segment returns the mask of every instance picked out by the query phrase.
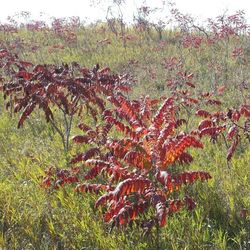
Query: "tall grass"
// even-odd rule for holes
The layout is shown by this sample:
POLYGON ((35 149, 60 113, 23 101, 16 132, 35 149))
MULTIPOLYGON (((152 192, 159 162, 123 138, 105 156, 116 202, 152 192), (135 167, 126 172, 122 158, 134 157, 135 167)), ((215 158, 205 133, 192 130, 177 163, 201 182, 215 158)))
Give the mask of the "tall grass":
MULTIPOLYGON (((203 169, 209 172, 213 178, 208 184, 196 185, 191 189, 198 205, 192 213, 184 211, 168 219, 167 226, 158 233, 154 232, 148 236, 144 236, 142 230, 135 224, 123 230, 115 229, 110 233, 108 226, 103 223, 100 211, 93 210, 95 198, 93 195, 77 195, 71 186, 49 193, 40 187, 41 177, 48 166, 53 165, 66 168, 70 156, 74 155, 80 148, 70 146, 68 154, 64 153, 60 139, 37 112, 22 129, 17 129, 17 115, 10 115, 4 108, 4 100, 1 98, 0 121, 0 246, 4 249, 155 249, 250 249, 250 224, 249 217, 242 216, 242 209, 250 209, 250 198, 249 194, 250 182, 249 170, 250 148, 247 142, 240 148, 229 167, 225 159, 226 149, 222 143, 213 144, 207 140, 204 151, 193 154, 196 160, 191 164, 191 169, 203 169)), ((206 41, 199 47, 184 47, 180 39, 185 35, 175 31, 164 30, 162 41, 157 40, 157 34, 152 32, 150 37, 145 33, 140 33, 131 27, 125 32, 135 39, 128 40, 125 49, 121 39, 113 34, 104 23, 95 26, 81 27, 76 30, 76 41, 70 43, 56 34, 53 30, 31 31, 22 28, 16 33, 0 33, 1 47, 10 49, 20 55, 22 59, 38 64, 45 64, 77 61, 88 68, 97 63, 110 67, 114 72, 129 73, 137 79, 130 98, 144 94, 152 96, 167 95, 169 91, 166 85, 168 78, 178 72, 178 68, 171 71, 165 67, 165 59, 175 57, 180 60, 185 70, 195 74, 197 96, 203 91, 215 91, 222 85, 226 87, 222 108, 226 109, 247 100, 249 93, 243 92, 243 80, 246 84, 249 80, 250 44, 248 38, 235 36, 209 45, 206 41), (244 56, 237 58, 232 56, 233 50, 241 45, 244 50, 244 56), (101 44, 103 39, 110 39, 110 44, 101 44), (37 46, 37 50, 32 50, 31 46, 37 46), (59 44, 64 47, 53 48, 59 44)))

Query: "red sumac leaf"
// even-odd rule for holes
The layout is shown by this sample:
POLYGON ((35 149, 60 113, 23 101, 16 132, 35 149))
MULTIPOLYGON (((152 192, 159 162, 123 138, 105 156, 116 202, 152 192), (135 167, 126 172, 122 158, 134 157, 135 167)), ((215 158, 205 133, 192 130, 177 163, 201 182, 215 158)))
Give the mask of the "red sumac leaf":
POLYGON ((196 207, 196 204, 193 199, 187 196, 184 198, 184 200, 185 202, 188 210, 191 211, 196 207))
POLYGON ((185 119, 178 119, 175 124, 175 128, 177 128, 181 126, 182 126, 182 125, 187 123, 187 120, 185 119))
POLYGON ((190 172, 183 172, 173 177, 173 184, 176 190, 179 190, 180 188, 183 184, 187 185, 188 184, 192 184, 196 181, 200 179, 202 181, 204 181, 210 179, 211 177, 209 174, 209 173, 202 171, 194 171, 190 172))
POLYGON ((114 216, 118 214, 118 212, 126 205, 130 203, 127 200, 126 203, 123 199, 121 200, 116 203, 112 204, 111 210, 110 208, 104 215, 104 217, 103 217, 105 222, 109 222, 114 216))
POLYGON ((91 166, 96 166, 105 167, 109 167, 110 165, 110 163, 102 160, 93 159, 89 159, 86 161, 86 165, 91 166))
POLYGON ((3 49, 1 49, 0 52, 0 57, 1 59, 9 55, 9 52, 7 50, 3 49))
POLYGON ((245 116, 245 117, 250 118, 250 109, 246 108, 248 107, 242 106, 240 109, 240 113, 245 116))
POLYGON ((30 80, 33 76, 33 74, 25 71, 19 71, 16 75, 16 77, 22 78, 26 80, 30 80))
POLYGON ((132 165, 140 169, 149 169, 151 166, 150 162, 146 159, 148 158, 147 155, 143 154, 142 152, 130 151, 124 156, 124 161, 131 165, 132 165))
POLYGON ((45 88, 45 89, 48 94, 52 94, 52 95, 56 93, 58 86, 57 85, 53 83, 49 83, 45 88))
POLYGON ((83 158, 84 162, 85 161, 95 156, 96 155, 97 155, 101 153, 99 148, 92 148, 90 149, 84 153, 83 158))
POLYGON ((75 192, 79 192, 84 193, 90 192, 97 193, 97 195, 100 191, 104 191, 107 190, 107 186, 100 184, 78 184, 75 189, 75 192))
POLYGON ((141 121, 137 115, 133 106, 132 107, 132 103, 122 96, 119 96, 118 100, 120 104, 120 109, 118 111, 121 113, 125 114, 125 117, 127 121, 128 121, 132 128, 136 129, 138 127, 142 126, 142 122, 141 121))
POLYGON ((179 159, 178 159, 181 165, 182 164, 189 164, 193 161, 193 157, 189 154, 184 152, 179 156, 179 159))
POLYGON ((42 187, 45 188, 50 188, 51 186, 51 179, 48 175, 48 177, 45 177, 42 182, 42 187))
POLYGON ((221 101, 217 100, 215 100, 209 99, 206 103, 206 104, 215 105, 221 105, 222 104, 221 101))
POLYGON ((35 103, 32 103, 27 106, 26 107, 23 112, 18 123, 18 128, 20 128, 23 124, 24 122, 32 112, 34 109, 36 105, 35 103))
POLYGON ((156 175, 156 177, 157 181, 158 181, 164 186, 165 186, 169 183, 167 182, 170 182, 172 181, 172 177, 171 174, 166 171, 158 171, 156 175))
POLYGON ((225 130, 225 126, 219 126, 215 127, 211 127, 205 128, 200 131, 200 136, 202 137, 206 135, 214 136, 219 134, 223 131, 225 130))
POLYGON ((161 147, 166 139, 171 135, 173 134, 175 126, 176 126, 176 123, 171 122, 167 124, 165 128, 164 126, 164 128, 160 130, 160 132, 157 143, 158 147, 161 147))
POLYGON ((43 73, 47 70, 46 69, 43 65, 37 65, 33 68, 33 72, 36 73, 43 73))
POLYGON ((211 114, 207 111, 201 109, 197 111, 196 110, 196 115, 207 118, 211 116, 211 114))
POLYGON ((196 99, 188 97, 186 97, 186 100, 190 103, 196 104, 200 102, 196 99))
POLYGON ((210 120, 204 120, 200 122, 198 126, 198 128, 201 132, 202 129, 208 128, 213 126, 213 122, 210 120))
POLYGON ((121 225, 119 226, 127 224, 128 222, 134 220, 137 216, 140 213, 144 212, 147 206, 147 203, 142 201, 137 202, 139 203, 134 203, 130 204, 130 202, 124 203, 123 206, 119 206, 118 208, 113 209, 112 214, 111 213, 106 216, 106 220, 107 218, 112 216, 112 220, 115 224, 116 226, 121 225))
POLYGON ((166 167, 175 162, 178 157, 184 152, 186 148, 190 147, 203 148, 203 144, 192 136, 188 135, 187 135, 183 137, 176 143, 170 143, 165 146, 166 153, 165 158, 163 162, 163 167, 166 167))
POLYGON ((88 136, 84 135, 84 136, 79 135, 77 136, 72 137, 73 142, 78 143, 88 143, 90 139, 88 136))
POLYGON ((90 159, 86 161, 86 165, 89 166, 93 166, 91 170, 90 169, 84 177, 85 180, 93 179, 94 178, 105 169, 109 168, 110 167, 110 163, 109 163, 102 160, 90 159))
POLYGON ((166 111, 172 106, 173 106, 174 102, 174 99, 173 98, 169 98, 164 101, 164 102, 158 110, 156 114, 153 119, 154 128, 155 127, 160 127, 162 125, 164 116, 166 111))
POLYGON ((239 138, 237 136, 236 138, 233 142, 229 149, 228 148, 227 156, 227 160, 230 161, 236 149, 239 142, 239 138))
POLYGON ((140 114, 141 119, 143 122, 147 122, 150 118, 151 114, 152 100, 148 97, 150 96, 146 96, 144 99, 142 105, 141 103, 140 114))
POLYGON ((95 156, 96 155, 100 154, 100 149, 98 148, 92 148, 90 149, 84 153, 76 155, 77 156, 74 156, 70 163, 73 164, 83 161, 85 161, 95 156))
POLYGON ((185 82, 186 84, 187 85, 193 88, 195 88, 195 85, 191 82, 185 82))
POLYGON ((156 209, 156 216, 159 222, 160 227, 162 227, 166 225, 166 219, 167 215, 166 206, 163 202, 158 202, 155 207, 156 209))
POLYGON ((234 136, 235 138, 235 134, 236 135, 238 131, 238 127, 236 125, 232 125, 234 126, 231 126, 229 130, 227 135, 227 139, 232 140, 233 138, 234 136))
POLYGON ((143 194, 144 193, 146 188, 147 188, 151 185, 151 181, 147 179, 138 177, 139 178, 130 178, 123 181, 118 184, 118 185, 112 193, 115 200, 119 200, 122 197, 131 193, 135 192, 139 194, 143 194))
POLYGON ((74 175, 72 175, 68 176, 65 180, 65 182, 70 183, 70 184, 75 183, 79 181, 78 177, 74 175))
POLYGON ((234 112, 233 110, 232 116, 232 120, 237 122, 237 120, 238 122, 241 116, 240 112, 236 110, 234 112))
POLYGON ((237 110, 235 110, 229 109, 227 113, 227 118, 228 118, 234 121, 235 122, 239 121, 239 120, 241 116, 240 112, 237 110))
POLYGON ((110 200, 113 198, 113 193, 111 192, 106 194, 105 194, 98 198, 98 199, 95 204, 95 206, 96 208, 102 205, 104 205, 110 200))
POLYGON ((183 206, 184 205, 182 201, 178 199, 176 200, 170 200, 168 205, 168 209, 170 214, 178 212, 183 206))

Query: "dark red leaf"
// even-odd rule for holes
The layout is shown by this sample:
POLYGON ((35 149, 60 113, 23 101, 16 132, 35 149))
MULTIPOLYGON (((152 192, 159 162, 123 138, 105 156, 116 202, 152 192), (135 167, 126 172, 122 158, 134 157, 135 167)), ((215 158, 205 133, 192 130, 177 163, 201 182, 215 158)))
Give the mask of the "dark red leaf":
POLYGON ((229 149, 228 148, 227 156, 227 160, 230 161, 236 149, 239 142, 239 138, 237 136, 236 138, 233 142, 229 149))
POLYGON ((232 140, 233 138, 234 136, 235 138, 235 134, 236 135, 238 131, 238 127, 236 125, 232 125, 234 126, 231 126, 229 130, 227 135, 227 139, 232 140))

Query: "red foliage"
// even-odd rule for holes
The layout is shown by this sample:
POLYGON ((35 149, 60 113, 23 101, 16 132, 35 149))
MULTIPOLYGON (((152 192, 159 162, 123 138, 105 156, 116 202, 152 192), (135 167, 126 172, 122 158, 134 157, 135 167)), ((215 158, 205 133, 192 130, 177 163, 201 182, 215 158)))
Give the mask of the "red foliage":
POLYGON ((227 160, 230 161, 236 149, 239 142, 239 138, 237 136, 236 138, 233 142, 229 149, 228 150, 227 156, 227 160))
POLYGON ((228 140, 232 140, 234 138, 238 131, 238 127, 236 125, 232 125, 228 131, 227 138, 228 140))
POLYGON ((204 110, 198 110, 195 114, 208 118, 200 122, 198 128, 200 137, 209 136, 214 143, 221 134, 222 136, 227 148, 228 146, 228 141, 231 145, 228 150, 227 155, 227 160, 230 161, 239 143, 240 138, 244 136, 247 138, 250 131, 248 124, 249 124, 250 106, 248 105, 240 105, 238 109, 230 109, 226 112, 218 112, 210 113, 204 110), (225 135, 224 133, 227 129, 227 133, 225 135), (234 141, 231 143, 232 139, 234 141), (245 121, 243 120, 245 117, 245 121), (242 127, 242 123, 244 124, 242 127))
POLYGON ((201 110, 201 109, 197 111, 196 114, 196 115, 206 118, 210 117, 212 115, 210 113, 204 110, 201 110))
POLYGON ((111 95, 117 91, 128 91, 129 89, 127 76, 110 75, 108 68, 100 70, 98 64, 92 69, 83 69, 79 64, 73 63, 71 65, 63 64, 61 66, 51 65, 33 65, 32 63, 19 60, 17 56, 13 56, 10 52, 1 49, 0 56, 0 66, 6 71, 11 72, 12 77, 12 81, 3 84, 3 92, 5 98, 10 97, 10 102, 7 103, 7 107, 12 101, 15 106, 15 112, 23 111, 19 122, 18 127, 22 126, 24 122, 37 107, 43 110, 48 122, 53 121, 52 108, 55 106, 65 114, 71 116, 81 113, 83 106, 89 111, 92 116, 96 118, 97 112, 96 107, 103 111, 105 108, 105 103, 100 96, 103 95, 111 95))
MULTIPOLYGON (((178 163, 183 164, 188 164, 193 160, 192 156, 185 151, 190 147, 203 148, 202 144, 197 136, 178 132, 178 128, 186 121, 180 118, 176 119, 179 108, 176 104, 173 97, 166 99, 160 107, 155 111, 156 102, 147 97, 138 101, 130 101, 121 95, 112 95, 108 99, 115 106, 114 110, 107 110, 103 112, 103 118, 104 126, 108 124, 115 127, 121 134, 118 139, 114 139, 106 133, 104 143, 100 144, 98 133, 94 130, 83 124, 78 126, 87 135, 91 130, 94 136, 87 142, 99 145, 100 151, 97 152, 95 146, 92 153, 98 158, 85 160, 85 166, 91 169, 84 176, 85 180, 93 180, 98 178, 98 175, 102 174, 106 183, 104 185, 109 187, 104 194, 97 199, 95 207, 104 206, 107 210, 104 215, 105 222, 112 222, 112 226, 122 226, 131 221, 136 220, 139 214, 146 213, 147 208, 152 207, 155 209, 155 222, 162 226, 166 225, 167 216, 178 211, 185 206, 189 209, 194 208, 194 203, 191 198, 186 198, 182 201, 175 200, 171 200, 169 196, 172 192, 177 191, 184 185, 192 184, 198 180, 204 181, 212 177, 207 173, 202 171, 190 172, 180 172, 172 175, 169 166, 176 166, 178 163)), ((72 163, 83 161, 88 152, 83 154, 79 154, 72 159, 72 163)), ((82 138, 82 136, 77 136, 73 139, 78 142, 75 138, 82 138)), ((85 143, 85 139, 81 141, 85 143)))
POLYGON ((97 194, 101 191, 108 190, 108 187, 104 185, 98 184, 78 184, 75 189, 76 192, 86 193, 89 192, 97 193, 97 194))

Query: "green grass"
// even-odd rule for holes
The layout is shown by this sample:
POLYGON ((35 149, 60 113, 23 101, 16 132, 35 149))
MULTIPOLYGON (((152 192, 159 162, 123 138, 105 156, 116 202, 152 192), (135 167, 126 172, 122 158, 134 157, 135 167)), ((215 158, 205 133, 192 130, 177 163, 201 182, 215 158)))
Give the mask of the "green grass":
MULTIPOLYGON (((189 169, 208 171, 213 178, 207 183, 196 184, 189 189, 197 202, 197 207, 192 213, 184 211, 168 218, 167 226, 158 233, 154 231, 150 236, 144 236, 140 227, 133 225, 123 230, 115 229, 109 233, 109 225, 105 225, 102 220, 102 212, 94 210, 95 196, 87 194, 83 195, 76 194, 71 186, 49 193, 41 187, 41 178, 46 168, 51 165, 62 167, 67 167, 68 159, 78 151, 84 149, 80 146, 71 146, 69 152, 65 154, 59 137, 45 121, 38 112, 28 120, 21 129, 17 129, 18 115, 11 116, 5 111, 1 99, 0 120, 0 248, 9 249, 158 249, 250 249, 250 226, 249 215, 246 219, 241 216, 241 210, 245 208, 250 209, 250 174, 249 167, 250 151, 249 142, 245 142, 238 150, 229 166, 226 161, 226 150, 224 145, 219 142, 215 145, 207 141, 203 151, 193 151, 194 160, 189 169)), ((164 59, 175 56, 182 59, 185 69, 195 74, 196 91, 216 90, 215 86, 226 85, 227 89, 223 101, 224 110, 242 102, 242 90, 236 87, 244 79, 249 80, 249 64, 250 54, 246 51, 245 56, 247 64, 243 64, 226 55, 224 42, 210 46, 203 44, 200 49, 186 49, 179 46, 175 32, 165 31, 163 37, 167 45, 155 51, 159 43, 156 38, 152 39, 143 34, 138 34, 131 28, 127 32, 138 37, 136 41, 128 42, 127 47, 123 48, 121 40, 109 31, 104 34, 100 32, 100 27, 84 27, 77 31, 77 44, 69 44, 51 31, 33 33, 22 29, 17 34, 6 34, 0 33, 1 46, 9 48, 11 42, 22 39, 24 43, 23 48, 12 49, 24 59, 37 63, 56 63, 77 61, 86 67, 91 67, 98 62, 103 66, 107 65, 115 72, 128 72, 135 76, 137 83, 133 89, 132 97, 137 97, 143 93, 155 97, 169 93, 165 83, 172 73, 164 68, 162 64, 164 59), (108 37, 113 42, 105 47, 98 47, 97 41, 108 37), (64 50, 57 49, 51 54, 48 49, 53 45, 59 43, 65 46, 64 50), (208 66, 213 62, 222 68, 222 73, 208 66), (40 47, 35 53, 30 50, 30 44, 36 44, 40 47), (129 65, 128 60, 139 60, 139 65, 129 65), (151 72, 155 72, 156 76, 152 78, 151 72)), ((234 47, 238 45, 240 39, 232 38, 228 45, 231 54, 234 47)), ((250 45, 249 41, 243 46, 249 51, 250 45)), ((79 132, 74 127, 72 134, 79 132)))

